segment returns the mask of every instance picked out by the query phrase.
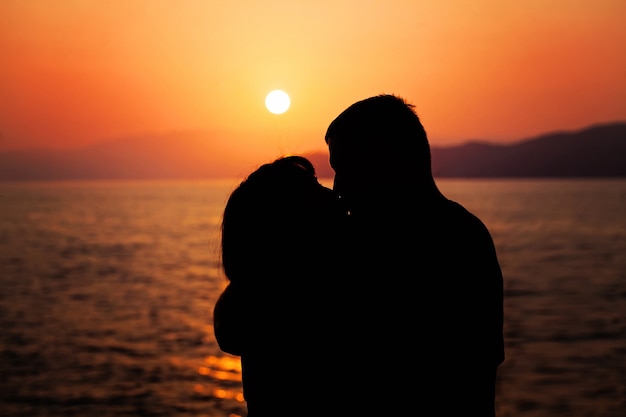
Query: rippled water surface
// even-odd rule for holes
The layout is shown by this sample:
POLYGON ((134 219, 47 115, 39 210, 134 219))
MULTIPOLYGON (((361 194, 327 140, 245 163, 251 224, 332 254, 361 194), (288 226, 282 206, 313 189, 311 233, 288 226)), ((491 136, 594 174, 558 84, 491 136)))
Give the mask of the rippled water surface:
MULTIPOLYGON (((213 337, 211 311, 224 282, 219 270, 218 235, 221 212, 235 181, 209 181, 201 182, 126 182, 0 183, 0 416, 245 416, 238 359, 220 352, 213 337)), ((505 279, 506 360, 500 370, 497 406, 499 416, 587 416, 624 417, 626 411, 626 180, 439 180, 440 189, 482 218, 494 236, 505 279)))

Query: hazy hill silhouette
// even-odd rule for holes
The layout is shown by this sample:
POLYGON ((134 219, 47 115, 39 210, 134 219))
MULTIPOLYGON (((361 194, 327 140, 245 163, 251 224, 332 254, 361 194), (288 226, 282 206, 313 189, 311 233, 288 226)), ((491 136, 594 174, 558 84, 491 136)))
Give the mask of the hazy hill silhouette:
MULTIPOLYGON (((0 180, 62 180, 85 179, 177 179, 242 177, 262 162, 249 150, 235 145, 232 141, 218 140, 217 135, 206 132, 183 132, 164 135, 151 135, 117 140, 71 150, 38 150, 0 152, 0 180)), ((457 146, 432 148, 433 171, 436 177, 476 178, 487 177, 626 177, 626 121, 592 126, 576 131, 551 133, 505 145, 476 141, 457 146)), ((329 165, 327 151, 306 154, 316 166, 319 178, 332 178, 334 174, 329 165)))
MULTIPOLYGON (((485 142, 473 141, 461 145, 448 147, 430 147, 434 177, 467 178, 474 178, 569 177, 626 177, 626 121, 595 125, 575 131, 549 133, 505 145, 499 145, 485 142)), ((333 172, 328 165, 327 155, 314 155, 310 156, 318 167, 319 177, 333 177, 333 172)))
POLYGON ((499 145, 477 142, 472 142, 459 146, 447 148, 432 148, 433 174, 438 177, 618 177, 626 177, 626 122, 616 123, 597 125, 574 132, 556 132, 506 145, 499 145))
POLYGON ((223 141, 216 140, 217 135, 210 132, 179 132, 160 135, 147 135, 104 142, 76 149, 66 150, 51 150, 39 149, 23 151, 10 151, 0 152, 0 180, 63 180, 86 179, 183 179, 231 177, 239 176, 247 171, 248 167, 254 156, 245 150, 223 141))

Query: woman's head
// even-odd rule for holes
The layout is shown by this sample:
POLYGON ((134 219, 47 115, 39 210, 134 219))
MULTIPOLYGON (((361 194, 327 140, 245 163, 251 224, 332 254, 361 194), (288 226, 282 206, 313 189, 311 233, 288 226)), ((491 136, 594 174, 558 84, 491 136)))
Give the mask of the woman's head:
POLYGON ((331 221, 329 213, 336 213, 338 206, 333 193, 318 182, 314 167, 309 160, 300 156, 286 156, 261 166, 253 172, 233 191, 228 200, 223 214, 222 231, 222 261, 226 276, 232 282, 248 282, 253 276, 269 272, 277 278, 289 273, 298 274, 299 269, 305 267, 313 252, 320 250, 321 240, 326 238, 325 231, 331 221))

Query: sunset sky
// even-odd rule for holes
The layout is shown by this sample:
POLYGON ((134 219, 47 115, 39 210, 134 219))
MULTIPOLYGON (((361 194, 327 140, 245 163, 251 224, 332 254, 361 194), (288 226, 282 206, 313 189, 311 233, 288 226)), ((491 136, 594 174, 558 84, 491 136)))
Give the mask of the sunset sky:
POLYGON ((300 152, 325 148, 323 134, 333 118, 352 102, 381 93, 396 93, 415 105, 433 145, 448 145, 478 139, 494 142, 509 142, 550 131, 578 129, 593 124, 626 119, 626 0, 529 0, 514 2, 498 0, 386 0, 322 0, 303 2, 290 0, 240 1, 174 0, 1 0, 0 5, 0 149, 70 148, 117 138, 185 131, 208 131, 238 147, 265 152, 300 152), (265 107, 265 94, 279 87, 291 96, 291 108, 282 115, 271 114, 265 107))

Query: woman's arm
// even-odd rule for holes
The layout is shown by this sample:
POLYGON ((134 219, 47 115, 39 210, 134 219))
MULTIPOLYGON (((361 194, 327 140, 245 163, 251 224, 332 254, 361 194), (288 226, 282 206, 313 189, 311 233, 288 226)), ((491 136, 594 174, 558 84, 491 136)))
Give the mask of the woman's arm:
POLYGON ((244 343, 243 336, 245 333, 245 321, 244 312, 246 308, 241 291, 231 283, 225 289, 220 296, 214 308, 213 314, 214 334, 220 348, 223 351, 230 354, 241 356, 244 343))

